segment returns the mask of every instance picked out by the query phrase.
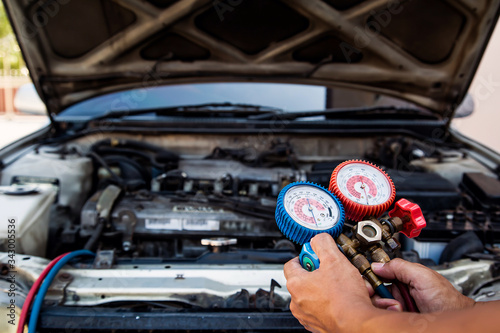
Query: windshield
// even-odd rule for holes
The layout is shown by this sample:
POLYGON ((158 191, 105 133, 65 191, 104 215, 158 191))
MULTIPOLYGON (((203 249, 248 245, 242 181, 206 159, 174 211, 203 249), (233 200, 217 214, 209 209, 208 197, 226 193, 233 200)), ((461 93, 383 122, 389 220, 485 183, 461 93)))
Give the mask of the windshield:
POLYGON ((60 114, 59 117, 76 116, 87 118, 92 118, 116 111, 130 111, 163 108, 176 106, 215 103, 250 104, 278 108, 285 111, 318 110, 324 109, 326 104, 326 88, 321 86, 298 85, 292 84, 250 83, 205 83, 203 84, 192 84, 143 88, 113 93, 93 98, 70 107, 60 114))

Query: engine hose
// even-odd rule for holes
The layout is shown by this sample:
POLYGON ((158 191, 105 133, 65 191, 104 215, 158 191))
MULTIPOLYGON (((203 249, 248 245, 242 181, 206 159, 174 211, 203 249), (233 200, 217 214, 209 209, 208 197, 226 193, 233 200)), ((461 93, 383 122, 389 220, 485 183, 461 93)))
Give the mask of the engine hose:
POLYGON ((102 158, 108 165, 115 165, 117 164, 120 169, 122 174, 120 177, 126 183, 128 173, 130 179, 130 171, 136 172, 138 177, 142 178, 142 180, 151 180, 151 175, 143 165, 134 160, 124 156, 116 155, 107 155, 102 158))
POLYGON ((384 284, 380 284, 376 289, 375 287, 375 291, 380 297, 390 299, 395 299, 384 284))
POLYGON ((179 156, 172 152, 163 148, 146 142, 130 140, 105 139, 98 142, 94 143, 90 149, 91 151, 95 151, 103 146, 125 148, 133 148, 138 149, 142 151, 145 150, 154 152, 158 154, 161 154, 162 158, 175 161, 179 161, 179 156))
POLYGON ((150 154, 132 149, 122 148, 116 148, 105 147, 97 149, 99 154, 110 155, 125 155, 129 160, 131 156, 135 156, 143 159, 149 162, 154 167, 163 169, 167 165, 164 163, 158 163, 155 156, 153 156, 150 154))
POLYGON ((403 298, 405 303, 406 309, 410 312, 420 312, 409 292, 407 285, 406 285, 399 281, 395 281, 394 283, 399 290, 401 295, 403 298))
POLYGON ((52 268, 45 278, 40 288, 33 304, 33 308, 32 309, 28 326, 28 333, 36 333, 36 329, 39 316, 42 304, 45 296, 52 282, 59 271, 62 267, 72 259, 79 256, 95 256, 94 253, 87 250, 79 250, 70 253, 66 255, 57 262, 52 268))
POLYGON ((112 171, 106 161, 99 156, 99 155, 94 152, 89 152, 88 155, 89 156, 97 161, 100 165, 104 167, 111 176, 111 178, 117 182, 120 186, 123 186, 124 184, 123 179, 122 179, 112 171))
POLYGON ((443 264, 447 262, 451 262, 463 258, 466 254, 477 253, 482 253, 484 250, 484 245, 477 235, 473 231, 469 231, 457 237, 447 244, 441 255, 439 260, 439 264, 443 264))
POLYGON ((100 222, 94 231, 91 236, 87 241, 84 247, 84 249, 89 251, 93 251, 96 246, 99 239, 101 235, 104 228, 104 223, 102 222, 100 222))
POLYGON ((44 269, 35 282, 32 286, 27 296, 23 306, 21 312, 18 325, 16 332, 19 333, 24 333, 24 328, 26 321, 27 315, 31 306, 33 300, 40 286, 47 275, 58 261, 68 254, 69 252, 59 256, 51 261, 48 266, 44 269))

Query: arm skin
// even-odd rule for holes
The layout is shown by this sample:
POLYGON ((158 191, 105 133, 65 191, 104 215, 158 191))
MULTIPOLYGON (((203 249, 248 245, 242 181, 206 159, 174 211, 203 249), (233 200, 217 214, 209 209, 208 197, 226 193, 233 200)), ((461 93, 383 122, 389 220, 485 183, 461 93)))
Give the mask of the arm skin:
POLYGON ((288 289, 292 297, 290 308, 293 314, 306 329, 313 332, 342 332, 351 333, 362 332, 405 333, 450 332, 457 333, 484 332, 500 332, 500 302, 477 303, 459 293, 440 275, 425 267, 400 260, 395 260, 385 265, 373 265, 376 273, 385 278, 396 278, 409 285, 410 292, 422 313, 413 313, 401 312, 404 307, 396 300, 390 300, 373 297, 373 290, 367 286, 358 271, 338 249, 333 239, 328 234, 319 234, 312 239, 311 245, 321 261, 320 268, 312 272, 304 270, 296 257, 287 263, 284 269, 288 289))

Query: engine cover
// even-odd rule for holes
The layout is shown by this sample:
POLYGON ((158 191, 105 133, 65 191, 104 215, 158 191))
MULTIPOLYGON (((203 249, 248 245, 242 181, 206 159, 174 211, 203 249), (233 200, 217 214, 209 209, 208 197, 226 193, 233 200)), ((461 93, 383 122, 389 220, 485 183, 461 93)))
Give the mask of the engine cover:
MULTIPOLYGON (((281 236, 272 217, 268 218, 253 217, 230 209, 227 203, 215 204, 202 201, 209 201, 206 197, 199 198, 195 196, 188 199, 176 198, 171 198, 163 195, 145 191, 127 194, 116 203, 113 209, 111 221, 113 231, 122 232, 125 242, 137 238, 167 239, 190 236, 201 238, 219 237, 258 238, 268 237, 277 238, 281 236)), ((85 237, 91 235, 97 225, 98 218, 96 206, 100 191, 86 202, 81 214, 81 236, 85 237)))

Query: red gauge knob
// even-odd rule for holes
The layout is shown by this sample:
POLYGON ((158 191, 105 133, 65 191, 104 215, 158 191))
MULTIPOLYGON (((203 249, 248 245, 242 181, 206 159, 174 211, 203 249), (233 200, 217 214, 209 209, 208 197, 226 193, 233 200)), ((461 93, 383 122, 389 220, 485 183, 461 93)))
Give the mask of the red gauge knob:
POLYGON ((375 165, 365 161, 359 160, 350 160, 342 163, 336 167, 331 176, 329 190, 337 196, 344 206, 347 217, 355 222, 360 221, 367 217, 378 217, 390 207, 395 198, 395 188, 393 182, 385 172, 375 165))
POLYGON ((394 209, 389 212, 389 217, 399 217, 403 222, 403 229, 401 232, 407 236, 407 237, 412 238, 419 236, 422 229, 426 227, 426 222, 424 217, 420 208, 417 204, 411 202, 405 199, 401 199, 396 202, 394 209))

